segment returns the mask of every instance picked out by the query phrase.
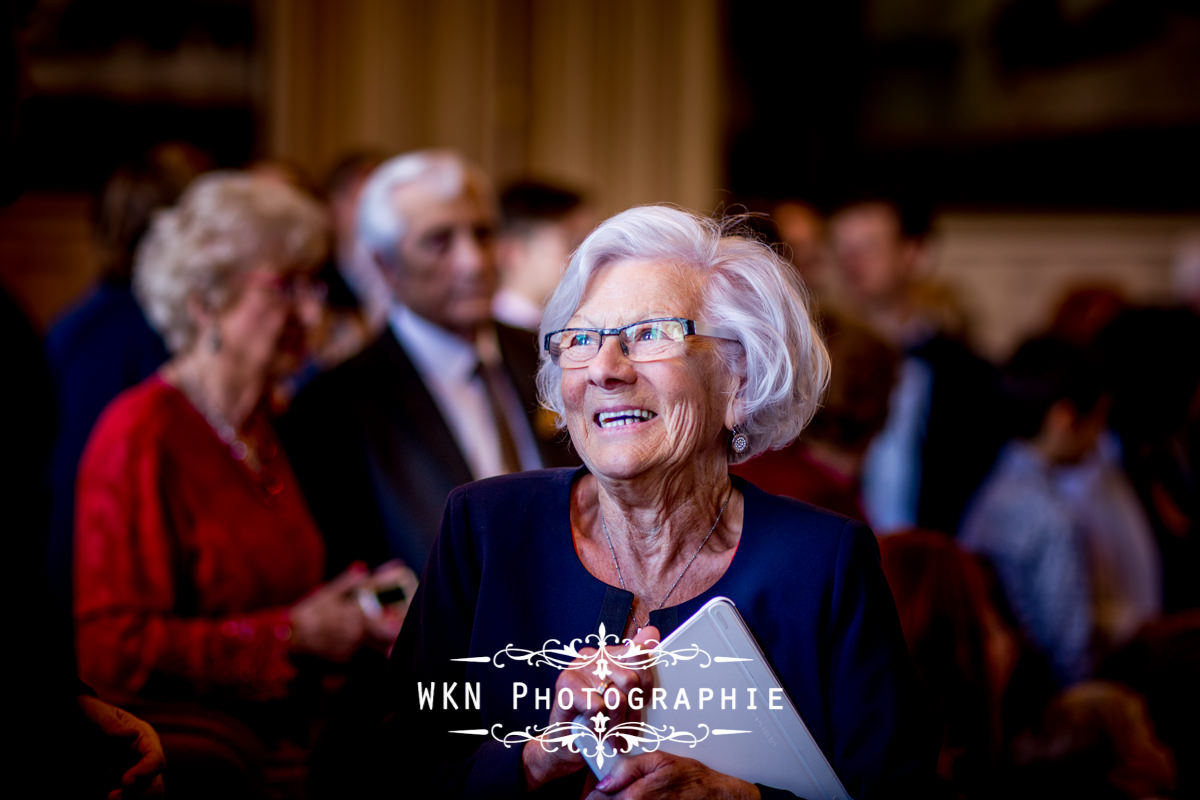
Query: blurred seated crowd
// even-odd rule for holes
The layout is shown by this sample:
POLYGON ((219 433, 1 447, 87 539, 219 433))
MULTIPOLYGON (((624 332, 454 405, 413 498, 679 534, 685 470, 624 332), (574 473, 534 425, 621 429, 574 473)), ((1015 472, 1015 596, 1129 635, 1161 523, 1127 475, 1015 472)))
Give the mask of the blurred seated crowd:
MULTIPOLYGON (((171 797, 342 797, 368 755, 385 660, 432 545, 447 494, 464 482, 514 471, 579 463, 534 394, 539 316, 571 253, 597 221, 583 192, 531 179, 496 189, 480 168, 451 151, 346 154, 319 186, 291 164, 261 162, 226 171, 190 145, 168 142, 117 168, 96 196, 95 233, 103 271, 98 283, 38 340, 6 311, 6 341, 27 353, 17 385, 29 386, 18 488, 45 573, 34 588, 47 598, 32 622, 58 641, 45 655, 81 709, 100 699, 148 722, 162 742, 171 797)), ((892 192, 861 192, 825 209, 795 198, 772 204, 746 222, 785 253, 808 287, 834 366, 822 409, 796 443, 732 468, 757 486, 867 521, 875 531, 930 718, 943 731, 938 771, 945 797, 1186 797, 1200 792, 1196 678, 1200 668, 1200 301, 1139 307, 1112 286, 1084 285, 1064 296, 1053 318, 998 365, 973 350, 965 306, 931 269, 932 212, 892 192)), ((156 788, 134 776, 128 794, 156 788)))

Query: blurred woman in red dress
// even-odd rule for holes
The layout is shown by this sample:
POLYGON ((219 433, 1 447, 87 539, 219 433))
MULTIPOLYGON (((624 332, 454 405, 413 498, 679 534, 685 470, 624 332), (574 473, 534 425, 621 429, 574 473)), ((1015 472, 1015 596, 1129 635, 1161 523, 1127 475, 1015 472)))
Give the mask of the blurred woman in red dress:
POLYGON ((270 748, 283 720, 304 720, 310 715, 286 703, 307 665, 345 661, 371 640, 390 643, 400 623, 396 616, 366 616, 354 593, 374 580, 364 569, 352 569, 323 585, 324 547, 267 417, 268 398, 276 380, 297 367, 304 352, 307 322, 320 311, 320 288, 309 278, 325 255, 327 234, 322 210, 300 192, 277 181, 236 173, 215 173, 198 179, 175 208, 157 217, 137 257, 134 287, 149 319, 163 335, 174 356, 157 374, 119 396, 101 416, 83 457, 77 486, 75 604, 80 675, 103 696, 132 703, 161 727, 171 761, 170 722, 154 716, 180 707, 224 714, 218 744, 206 746, 249 761, 247 740, 270 748))

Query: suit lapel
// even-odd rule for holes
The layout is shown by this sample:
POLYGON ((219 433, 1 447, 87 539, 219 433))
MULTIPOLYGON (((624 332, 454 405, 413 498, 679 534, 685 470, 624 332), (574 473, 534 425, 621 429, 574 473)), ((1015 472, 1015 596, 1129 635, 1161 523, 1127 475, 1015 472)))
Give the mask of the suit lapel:
POLYGON ((503 361, 517 391, 538 448, 543 463, 546 467, 575 466, 581 462, 574 454, 565 433, 556 429, 554 415, 539 405, 536 387, 536 374, 539 364, 539 352, 535 334, 526 331, 497 324, 497 336, 503 361))
POLYGON ((393 429, 404 432, 406 450, 415 440, 425 449, 423 453, 406 453, 401 457, 408 462, 424 464, 428 470, 435 463, 442 468, 451 487, 471 481, 473 476, 449 426, 413 364, 388 327, 376 342, 373 356, 381 362, 375 374, 383 376, 385 382, 381 399, 385 413, 391 421, 393 429))

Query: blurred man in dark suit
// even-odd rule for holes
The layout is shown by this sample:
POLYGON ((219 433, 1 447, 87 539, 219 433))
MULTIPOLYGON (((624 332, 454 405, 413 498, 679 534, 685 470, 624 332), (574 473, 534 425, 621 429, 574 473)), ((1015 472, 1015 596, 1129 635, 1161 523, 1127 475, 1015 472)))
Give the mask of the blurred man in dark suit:
POLYGON ((379 270, 392 295, 383 333, 359 355, 318 378, 297 397, 283 424, 285 441, 312 510, 327 540, 329 568, 335 572, 354 559, 374 563, 398 557, 420 573, 437 530, 448 491, 463 482, 518 470, 571 463, 566 445, 555 439, 552 426, 539 421, 533 381, 537 363, 537 346, 530 334, 493 323, 490 309, 496 285, 495 245, 496 203, 489 182, 479 168, 450 151, 419 151, 388 160, 373 173, 362 190, 358 218, 358 246, 379 270))

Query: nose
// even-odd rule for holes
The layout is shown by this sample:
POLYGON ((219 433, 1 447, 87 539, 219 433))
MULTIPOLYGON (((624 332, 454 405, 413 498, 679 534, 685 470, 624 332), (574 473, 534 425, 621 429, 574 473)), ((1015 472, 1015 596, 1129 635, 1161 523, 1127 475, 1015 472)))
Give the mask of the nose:
POLYGON ((603 387, 608 387, 623 383, 632 383, 636 378, 636 372, 633 363, 628 357, 619 336, 604 336, 599 350, 587 367, 590 382, 603 387))
POLYGON ((454 263, 460 274, 474 278, 486 279, 490 277, 495 268, 495 262, 492 242, 471 229, 458 232, 455 237, 453 257, 454 263))

